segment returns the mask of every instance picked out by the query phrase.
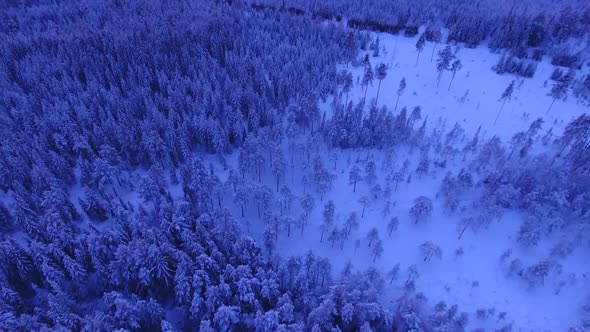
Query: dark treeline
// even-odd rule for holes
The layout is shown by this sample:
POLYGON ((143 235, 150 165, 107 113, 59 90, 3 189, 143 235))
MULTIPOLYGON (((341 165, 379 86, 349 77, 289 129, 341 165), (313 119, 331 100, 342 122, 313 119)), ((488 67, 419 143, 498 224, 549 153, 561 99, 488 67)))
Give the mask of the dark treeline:
POLYGON ((418 1, 356 0, 319 1, 309 0, 255 0, 251 3, 276 8, 288 8, 309 13, 313 16, 328 19, 348 18, 349 26, 396 34, 405 29, 413 30, 420 26, 425 26, 435 29, 446 28, 450 31, 446 40, 465 43, 469 47, 474 47, 489 38, 489 46, 492 50, 505 49, 516 49, 521 46, 532 47, 547 47, 564 42, 570 38, 581 38, 590 31, 590 5, 585 1, 554 2, 546 1, 490 1, 484 0, 472 1, 466 0, 446 1, 422 0, 418 1))

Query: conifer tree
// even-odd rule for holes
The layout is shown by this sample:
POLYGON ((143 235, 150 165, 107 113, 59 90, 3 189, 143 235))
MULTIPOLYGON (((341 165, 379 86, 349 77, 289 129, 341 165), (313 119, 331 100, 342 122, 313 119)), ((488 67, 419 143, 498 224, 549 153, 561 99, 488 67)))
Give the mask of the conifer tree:
POLYGON ((460 60, 458 59, 452 63, 450 70, 452 73, 452 78, 448 88, 449 92, 457 71, 461 70, 462 68, 462 64, 460 60))
POLYGON ((512 80, 508 87, 505 89, 501 96, 500 100, 503 100, 502 105, 494 122, 494 126, 495 125, 505 104, 507 100, 510 100, 513 93, 514 88, 515 80, 512 80))
POLYGON ((400 97, 403 93, 405 91, 406 85, 406 81, 405 77, 402 77, 399 87, 397 91, 397 97, 395 106, 394 111, 398 110, 397 109, 400 97))
POLYGON ((387 67, 385 64, 381 63, 376 67, 375 74, 376 78, 379 80, 377 93, 375 105, 376 104, 378 103, 379 94, 380 90, 380 86, 382 81, 387 75, 387 67))
POLYGON ((423 33, 419 38, 416 44, 416 48, 418 52, 416 63, 417 66, 418 62, 421 52, 424 48, 426 40, 425 36, 423 33))
POLYGON ((439 57, 437 60, 436 68, 438 73, 437 89, 439 87, 441 79, 443 74, 445 70, 450 70, 451 63, 455 57, 451 50, 451 46, 446 46, 443 50, 438 53, 439 57))

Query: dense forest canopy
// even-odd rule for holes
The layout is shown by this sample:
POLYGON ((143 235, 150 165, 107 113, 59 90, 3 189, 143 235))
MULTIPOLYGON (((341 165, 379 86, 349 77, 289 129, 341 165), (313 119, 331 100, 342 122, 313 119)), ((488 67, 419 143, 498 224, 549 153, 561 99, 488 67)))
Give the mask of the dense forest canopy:
MULTIPOLYGON (((541 137, 541 118, 504 145, 498 137, 466 137, 458 123, 451 130, 422 115, 420 106, 388 108, 348 99, 353 84, 367 89, 387 78, 389 68, 383 63, 373 68, 368 55, 360 58, 360 51, 379 53, 380 47, 367 30, 382 30, 414 36, 420 27, 430 43, 461 42, 473 48, 485 40, 493 50, 528 47, 558 54, 550 47, 572 38, 583 39, 590 30, 590 6, 584 2, 413 1, 156 1, 103 1, 11 0, 0 11, 0 330, 132 331, 221 331, 242 330, 277 331, 464 330, 468 317, 455 306, 438 303, 433 310, 414 282, 419 275, 416 267, 410 267, 399 297, 386 306, 380 297, 387 282, 377 269, 332 271, 330 260, 310 252, 303 256, 282 257, 276 249, 279 234, 303 233, 314 213, 321 211, 321 240, 342 248, 365 214, 365 207, 392 194, 393 188, 377 186, 377 174, 386 174, 388 183, 412 182, 412 174, 420 178, 459 159, 468 166, 458 172, 445 174, 439 194, 451 214, 468 205, 479 212, 465 222, 464 230, 495 221, 507 209, 519 209, 531 219, 523 225, 519 241, 534 247, 549 226, 576 236, 557 249, 566 256, 578 242, 587 243, 590 212, 590 119, 583 114, 565 126, 565 132, 541 137), (338 177, 345 177, 352 188, 371 185, 371 195, 361 197, 362 212, 348 215, 344 227, 336 228, 338 206, 326 196, 338 177), (364 148, 387 151, 386 161, 380 166, 367 156, 344 175, 336 173, 336 163, 364 148), (420 156, 415 172, 406 158, 402 166, 391 160, 396 147, 420 156), (254 240, 247 232, 255 216, 265 224, 261 242, 254 240), (302 183, 305 195, 294 196, 286 174, 302 183), (362 81, 341 68, 350 64, 364 69, 362 81), (551 154, 532 154, 533 145, 543 145, 551 154), (442 28, 448 29, 448 40, 438 40, 442 28)), ((407 214, 415 224, 427 223, 434 210, 431 198, 419 196, 407 214)), ((533 284, 556 264, 521 266, 510 270, 533 284)), ((441 47, 440 75, 448 70, 454 76, 462 67, 450 49, 441 47)), ((365 237, 373 263, 383 254, 383 241, 375 228, 365 237)), ((420 245, 425 262, 441 258, 441 249, 430 241, 420 245)), ((562 73, 556 79, 555 100, 561 100, 572 77, 562 73)), ((400 221, 391 217, 386 225, 390 236, 398 227, 400 221)), ((587 55, 574 50, 575 62, 581 64, 587 55)), ((398 102, 406 87, 405 77, 397 90, 398 102)), ((387 277, 392 283, 399 273, 399 265, 387 277)), ((590 88, 580 81, 580 92, 590 88)))

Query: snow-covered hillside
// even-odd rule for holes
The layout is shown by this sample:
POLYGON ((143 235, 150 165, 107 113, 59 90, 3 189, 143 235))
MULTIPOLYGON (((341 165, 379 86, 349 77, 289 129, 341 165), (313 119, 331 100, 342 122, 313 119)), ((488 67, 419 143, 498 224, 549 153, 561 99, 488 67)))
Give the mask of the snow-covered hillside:
MULTIPOLYGON (((522 247, 517 241, 520 226, 528 217, 517 210, 510 210, 486 227, 475 231, 469 229, 458 239, 464 228, 460 221, 471 213, 449 213, 438 197, 442 181, 447 171, 457 172, 469 164, 469 159, 454 158, 444 170, 433 166, 427 175, 419 177, 413 172, 419 164, 419 152, 408 149, 392 148, 332 152, 322 145, 319 154, 329 170, 336 176, 331 190, 321 201, 316 194, 316 205, 308 225, 301 236, 297 230, 289 237, 282 232, 276 248, 284 255, 303 255, 310 250, 319 255, 330 257, 334 267, 334 273, 339 273, 349 262, 360 271, 374 266, 385 275, 399 263, 399 277, 388 283, 381 300, 386 304, 402 295, 412 267, 417 268, 416 288, 429 298, 432 305, 444 300, 449 306, 455 304, 470 314, 469 328, 496 329, 511 325, 520 331, 558 331, 577 322, 579 308, 587 296, 587 277, 590 272, 590 259, 587 254, 589 243, 585 243, 560 262, 562 267, 558 274, 549 276, 540 287, 531 287, 525 282, 510 275, 509 261, 519 257, 527 266, 537 263, 550 256, 551 250, 561 238, 559 234, 550 236, 534 249, 522 247), (339 240, 333 245, 326 234, 320 244, 323 208, 328 199, 335 204, 335 225, 343 227, 352 212, 358 215, 359 227, 340 245, 339 240), (434 201, 434 212, 427 222, 414 224, 409 214, 415 198, 424 195, 434 201), (349 181, 349 172, 355 164, 363 170, 369 160, 378 165, 375 182, 360 181, 355 192, 349 181), (409 184, 405 177, 394 192, 394 181, 387 181, 388 173, 386 157, 393 154, 391 162, 400 167, 407 158, 410 162, 409 173, 414 173, 409 184), (383 253, 375 261, 366 235, 373 227, 377 229, 383 242, 383 253), (419 245, 429 241, 441 247, 442 257, 425 260, 419 245), (393 190, 389 198, 384 198, 382 193, 368 200, 364 210, 362 199, 370 196, 375 185, 393 190), (388 224, 392 217, 399 217, 399 227, 390 233, 388 224)), ((380 55, 374 58, 368 50, 373 67, 380 63, 388 65, 387 76, 381 83, 377 107, 386 106, 390 112, 394 112, 400 80, 405 77, 407 86, 400 96, 397 112, 403 107, 411 108, 420 105, 423 117, 428 116, 428 130, 436 128, 448 131, 457 123, 466 130, 462 141, 467 142, 481 125, 481 139, 497 136, 507 143, 516 132, 526 130, 535 119, 544 118, 542 136, 551 128, 558 135, 570 120, 588 111, 588 107, 572 99, 555 103, 548 115, 547 111, 554 98, 548 95, 552 83, 546 84, 554 67, 546 61, 540 62, 534 78, 519 78, 510 74, 498 75, 491 69, 500 56, 483 47, 474 49, 460 48, 457 54, 463 64, 449 88, 452 73, 445 72, 437 89, 436 55, 430 60, 433 44, 428 42, 416 65, 417 52, 415 45, 417 39, 385 34, 373 34, 380 39, 380 55), (495 125, 495 120, 502 105, 501 95, 512 80, 517 80, 511 100, 507 102, 495 125)), ((350 63, 339 68, 352 71, 355 83, 348 100, 356 104, 364 97, 363 66, 355 67, 350 63)), ((300 178, 305 174, 296 172, 294 186, 290 182, 291 174, 286 174, 286 180, 296 196, 304 197, 300 178)), ((379 83, 376 78, 366 94, 374 104, 379 83)), ((333 107, 326 101, 321 108, 330 116, 333 107)), ((468 192, 465 196, 466 205, 471 198, 468 192)), ((257 233, 262 241, 262 228, 257 233)), ((342 103, 347 94, 341 93, 342 103)), ((438 45, 437 52, 446 45, 438 45)))

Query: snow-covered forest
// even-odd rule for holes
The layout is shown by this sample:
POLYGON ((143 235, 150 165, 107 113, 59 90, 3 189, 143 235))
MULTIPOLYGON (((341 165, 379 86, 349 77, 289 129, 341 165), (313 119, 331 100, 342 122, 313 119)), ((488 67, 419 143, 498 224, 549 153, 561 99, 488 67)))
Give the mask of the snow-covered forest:
POLYGON ((590 4, 585 1, 439 0, 400 1, 378 0, 203 0, 134 1, 6 0, 0 10, 0 331, 590 331, 590 4))

